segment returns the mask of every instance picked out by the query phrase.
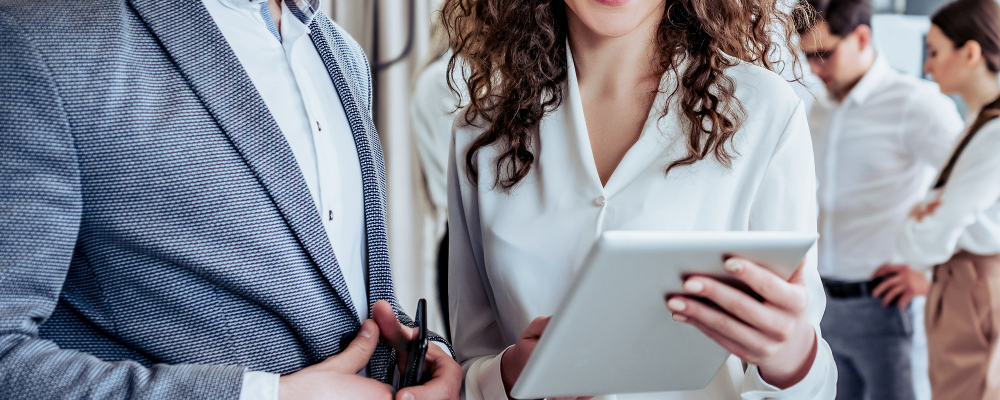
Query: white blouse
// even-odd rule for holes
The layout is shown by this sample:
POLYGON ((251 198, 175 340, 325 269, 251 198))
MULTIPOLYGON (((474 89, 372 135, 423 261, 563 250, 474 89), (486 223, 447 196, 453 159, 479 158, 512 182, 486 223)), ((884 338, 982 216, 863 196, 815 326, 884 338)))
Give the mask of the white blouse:
MULTIPOLYGON (((900 230, 896 242, 898 251, 913 268, 924 269, 946 262, 958 251, 965 250, 975 254, 986 255, 1000 254, 1000 156, 1000 119, 984 124, 967 145, 955 164, 946 185, 941 190, 931 190, 926 197, 928 201, 940 196, 941 204, 934 212, 919 222, 912 218, 907 219, 900 230)), ((967 131, 956 141, 956 145, 966 136, 967 131)))
MULTIPOLYGON (((736 81, 737 94, 748 116, 733 142, 737 155, 730 169, 710 158, 663 175, 668 163, 686 154, 685 140, 674 111, 661 119, 668 95, 658 95, 637 143, 627 153, 603 188, 598 175, 586 126, 572 55, 562 105, 542 119, 532 140, 535 162, 529 174, 508 194, 493 189, 496 148, 481 148, 475 160, 479 169, 479 185, 472 184, 466 175, 465 154, 471 142, 485 129, 465 124, 464 111, 456 120, 449 168, 450 280, 449 295, 454 348, 466 374, 463 396, 467 399, 506 399, 499 370, 500 357, 535 317, 552 315, 569 289, 580 263, 601 232, 608 230, 719 231, 774 230, 816 232, 817 211, 813 154, 804 109, 789 85, 775 73, 744 63, 726 72, 736 81)), ((764 382, 753 365, 744 373, 739 360, 731 356, 706 388, 697 391, 598 397, 605 400, 618 399, 834 399, 837 373, 830 349, 820 335, 817 355, 808 376, 792 387, 782 391, 764 382)), ((804 268, 809 292, 807 315, 818 333, 826 302, 816 266, 815 251, 811 251, 804 268)), ((674 87, 673 73, 664 74, 660 89, 674 87)))

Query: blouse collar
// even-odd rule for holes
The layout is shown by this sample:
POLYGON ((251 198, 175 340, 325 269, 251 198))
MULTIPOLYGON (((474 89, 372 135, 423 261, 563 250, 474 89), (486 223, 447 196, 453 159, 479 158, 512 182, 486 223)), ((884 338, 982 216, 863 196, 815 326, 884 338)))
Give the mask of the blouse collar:
POLYGON ((578 158, 578 168, 585 170, 590 184, 603 191, 605 197, 609 198, 626 187, 645 170, 651 167, 666 169, 669 162, 680 157, 678 150, 686 150, 686 145, 672 146, 679 140, 683 140, 677 129, 678 121, 674 113, 670 113, 661 119, 675 81, 673 72, 667 71, 661 78, 660 86, 638 140, 627 152, 609 179, 606 185, 602 186, 595 162, 585 118, 575 64, 568 39, 566 45, 568 71, 566 96, 560 110, 563 114, 567 144, 573 147, 578 158))

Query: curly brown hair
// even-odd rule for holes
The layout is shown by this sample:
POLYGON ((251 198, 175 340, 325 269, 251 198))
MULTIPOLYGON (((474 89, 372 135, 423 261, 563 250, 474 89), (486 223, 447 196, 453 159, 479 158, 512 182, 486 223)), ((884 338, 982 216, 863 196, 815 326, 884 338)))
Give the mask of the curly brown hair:
MULTIPOLYGON (((465 115, 466 123, 485 122, 486 130, 473 141, 465 156, 469 179, 478 184, 478 168, 474 162, 476 153, 484 147, 497 145, 495 187, 508 192, 529 173, 535 158, 531 150, 531 132, 545 115, 559 106, 563 97, 562 86, 569 74, 565 47, 568 31, 565 3, 561 0, 446 0, 442 8, 441 19, 448 32, 450 45, 454 52, 449 64, 449 77, 458 68, 464 68, 464 83, 470 96, 465 115)), ((679 72, 679 90, 673 91, 686 131, 688 154, 666 166, 665 174, 675 167, 691 165, 711 154, 728 169, 734 156, 726 147, 743 123, 745 111, 735 95, 735 83, 724 71, 744 61, 775 71, 779 48, 775 38, 780 37, 792 52, 794 66, 799 65, 792 36, 796 31, 792 16, 779 8, 778 0, 668 0, 656 33, 659 65, 663 71, 679 72)), ((449 84, 454 91, 458 84, 449 79, 449 84)))

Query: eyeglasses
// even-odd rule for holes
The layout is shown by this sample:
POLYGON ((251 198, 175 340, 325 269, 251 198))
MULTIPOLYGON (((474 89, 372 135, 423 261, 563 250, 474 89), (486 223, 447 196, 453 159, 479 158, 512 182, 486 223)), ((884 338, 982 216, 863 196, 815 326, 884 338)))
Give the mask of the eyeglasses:
POLYGON ((824 49, 819 49, 814 51, 808 52, 804 52, 805 57, 808 62, 813 62, 821 64, 825 64, 836 52, 840 45, 847 37, 844 37, 836 41, 830 48, 824 49))

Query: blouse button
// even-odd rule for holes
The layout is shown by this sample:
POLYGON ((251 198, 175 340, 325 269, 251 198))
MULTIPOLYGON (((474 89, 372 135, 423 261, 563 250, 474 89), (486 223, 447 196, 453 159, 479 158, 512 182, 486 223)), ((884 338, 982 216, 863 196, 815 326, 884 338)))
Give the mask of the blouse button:
POLYGON ((594 200, 594 204, 599 207, 605 205, 606 201, 605 197, 603 196, 599 196, 594 200))

